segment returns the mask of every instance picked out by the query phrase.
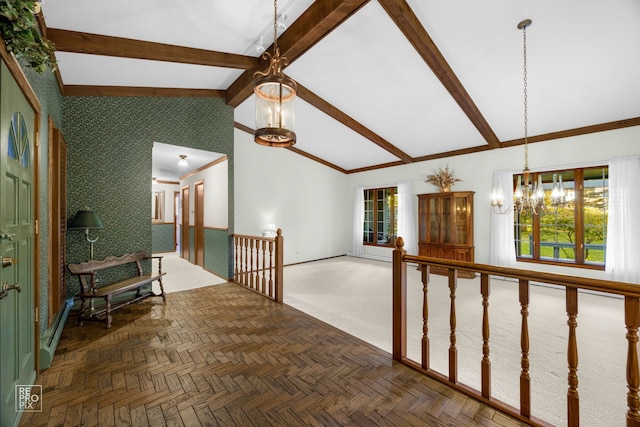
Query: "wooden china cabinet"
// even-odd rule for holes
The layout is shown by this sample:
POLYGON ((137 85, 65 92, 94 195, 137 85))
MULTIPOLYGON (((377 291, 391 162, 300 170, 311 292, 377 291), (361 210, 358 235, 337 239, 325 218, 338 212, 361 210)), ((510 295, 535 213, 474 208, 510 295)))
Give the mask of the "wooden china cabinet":
MULTIPOLYGON (((419 255, 461 261, 474 262, 473 223, 473 202, 474 192, 442 192, 438 193, 418 195, 419 227, 418 243, 419 255)), ((431 266, 430 273, 448 275, 446 268, 431 266)), ((459 277, 471 278, 476 275, 472 272, 459 271, 459 277)))

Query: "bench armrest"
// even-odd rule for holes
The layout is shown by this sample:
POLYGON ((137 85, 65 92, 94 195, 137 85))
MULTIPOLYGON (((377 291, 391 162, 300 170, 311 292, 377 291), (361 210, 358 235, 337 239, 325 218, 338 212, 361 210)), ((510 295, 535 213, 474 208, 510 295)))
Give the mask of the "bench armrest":
POLYGON ((162 272, 162 262, 163 256, 161 255, 155 255, 151 256, 146 256, 142 259, 149 259, 153 260, 154 259, 158 259, 158 274, 160 275, 164 274, 162 272))

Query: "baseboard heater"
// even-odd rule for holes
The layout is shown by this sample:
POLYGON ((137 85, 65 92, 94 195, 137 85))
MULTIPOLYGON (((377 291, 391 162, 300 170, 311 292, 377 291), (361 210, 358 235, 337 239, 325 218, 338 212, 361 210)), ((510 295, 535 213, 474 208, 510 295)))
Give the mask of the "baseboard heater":
POLYGON ((50 366, 65 325, 70 311, 73 305, 73 300, 72 298, 65 301, 65 304, 63 308, 56 318, 53 325, 42 338, 40 345, 39 369, 46 369, 50 366))

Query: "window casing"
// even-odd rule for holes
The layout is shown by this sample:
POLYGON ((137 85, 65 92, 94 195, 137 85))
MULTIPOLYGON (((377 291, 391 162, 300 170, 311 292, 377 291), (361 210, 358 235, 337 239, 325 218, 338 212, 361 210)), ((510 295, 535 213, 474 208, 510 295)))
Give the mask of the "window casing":
MULTIPOLYGON (((550 208, 539 215, 532 215, 527 211, 514 214, 514 228, 516 256, 519 261, 526 261, 598 269, 605 269, 606 231, 608 215, 608 166, 594 167, 532 173, 532 182, 536 181, 541 174, 545 197, 546 206, 551 206, 551 194, 555 174, 558 181, 561 176, 566 192, 566 202, 558 208, 550 208)), ((517 182, 518 174, 513 181, 517 182)))
POLYGON ((363 244, 367 245, 384 246, 393 246, 395 242, 397 233, 397 187, 388 187, 390 188, 370 189, 364 190, 364 205, 363 244))

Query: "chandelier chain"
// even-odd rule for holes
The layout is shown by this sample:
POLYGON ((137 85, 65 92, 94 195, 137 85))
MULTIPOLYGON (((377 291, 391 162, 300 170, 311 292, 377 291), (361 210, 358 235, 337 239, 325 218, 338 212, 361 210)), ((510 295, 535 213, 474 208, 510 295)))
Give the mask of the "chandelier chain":
POLYGON ((274 51, 278 50, 277 49, 277 0, 274 0, 274 46, 274 51))
POLYGON ((524 131, 525 159, 525 169, 529 170, 528 169, 528 102, 527 79, 527 61, 526 38, 526 32, 527 24, 522 27, 523 33, 523 96, 524 131))

